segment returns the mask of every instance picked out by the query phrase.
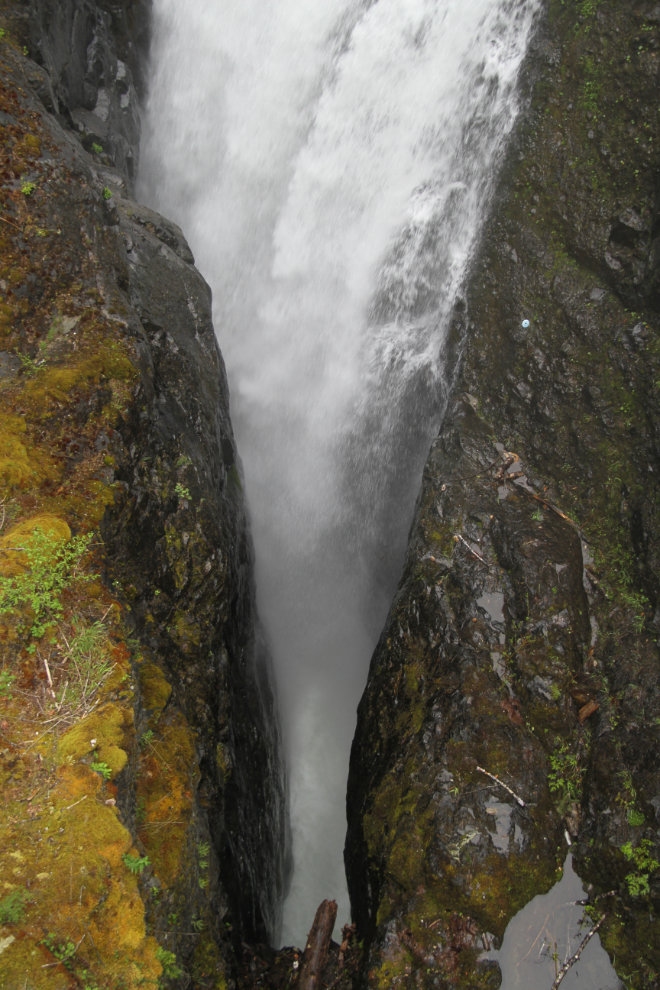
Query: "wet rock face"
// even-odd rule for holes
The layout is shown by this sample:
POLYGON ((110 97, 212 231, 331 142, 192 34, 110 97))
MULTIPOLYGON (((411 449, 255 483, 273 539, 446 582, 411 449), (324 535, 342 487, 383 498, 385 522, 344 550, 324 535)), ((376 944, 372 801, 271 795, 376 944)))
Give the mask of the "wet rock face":
POLYGON ((373 935, 367 984, 382 985, 385 980, 419 981, 418 973, 465 986, 497 986, 491 964, 479 964, 479 954, 500 940, 508 919, 532 896, 554 884, 565 823, 548 787, 549 751, 578 728, 577 707, 565 693, 565 684, 582 673, 581 657, 591 638, 580 539, 573 526, 529 491, 519 462, 497 449, 492 427, 479 417, 465 398, 455 402, 428 460, 402 581, 371 667, 367 690, 360 706, 349 781, 347 863, 352 903, 359 929, 373 935))
POLYGON ((401 585, 376 653, 360 709, 349 780, 346 860, 354 914, 370 945, 366 985, 498 986, 499 975, 476 962, 483 943, 500 936, 507 921, 532 895, 548 888, 566 849, 564 829, 573 837, 574 865, 607 916, 598 934, 620 974, 635 972, 640 987, 658 987, 660 931, 660 732, 659 661, 658 374, 660 359, 658 300, 657 80, 660 24, 654 4, 550 4, 528 60, 525 83, 529 99, 467 287, 467 328, 453 405, 427 464, 401 585), (477 764, 499 777, 525 801, 525 809, 479 770, 477 764))
POLYGON ((103 169, 96 172, 98 187, 120 190, 103 208, 116 243, 115 276, 139 319, 143 376, 131 412, 120 430, 124 454, 114 473, 125 495, 106 516, 103 531, 108 548, 109 578, 126 590, 138 634, 171 677, 176 698, 197 735, 197 755, 201 776, 198 789, 215 844, 227 905, 233 909, 236 928, 249 940, 266 941, 278 930, 281 898, 285 880, 284 845, 286 817, 277 714, 272 691, 269 655, 260 630, 254 602, 253 557, 245 510, 239 464, 229 418, 227 381, 212 322, 210 290, 193 264, 193 256, 178 226, 122 196, 122 177, 103 169))
POLYGON ((30 83, 48 111, 59 116, 63 126, 74 131, 88 151, 106 164, 115 166, 131 184, 137 175, 140 134, 139 99, 144 90, 149 33, 150 0, 19 0, 3 11, 3 21, 35 62, 26 70, 30 83))

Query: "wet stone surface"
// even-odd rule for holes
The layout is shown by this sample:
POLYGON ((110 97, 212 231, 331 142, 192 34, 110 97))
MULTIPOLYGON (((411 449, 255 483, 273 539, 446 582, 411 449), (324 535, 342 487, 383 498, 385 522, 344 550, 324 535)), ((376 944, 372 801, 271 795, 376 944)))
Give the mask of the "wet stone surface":
POLYGON ((528 101, 466 289, 465 347, 447 420, 429 455, 399 590, 374 657, 360 710, 349 781, 346 859, 352 903, 367 949, 362 978, 366 986, 500 986, 496 960, 480 960, 484 939, 497 947, 509 919, 532 897, 551 889, 571 837, 574 867, 606 918, 598 934, 621 979, 643 990, 660 985, 660 731, 658 451, 660 340, 658 283, 657 82, 660 37, 653 3, 563 4, 552 0, 529 55, 524 81, 528 101), (526 803, 524 808, 477 768, 494 773, 526 803), (511 805, 510 824, 497 808, 511 805))
POLYGON ((548 785, 549 756, 558 740, 580 733, 576 704, 565 691, 566 682, 583 673, 582 659, 590 638, 580 539, 572 524, 509 477, 509 468, 519 460, 497 450, 492 427, 476 414, 469 400, 455 401, 427 464, 402 582, 372 664, 367 690, 361 704, 351 766, 347 858, 353 904, 359 929, 373 933, 367 975, 369 985, 441 980, 468 986, 498 984, 494 966, 481 958, 484 945, 499 944, 508 920, 531 896, 552 886, 564 859, 566 818, 557 807, 548 785))

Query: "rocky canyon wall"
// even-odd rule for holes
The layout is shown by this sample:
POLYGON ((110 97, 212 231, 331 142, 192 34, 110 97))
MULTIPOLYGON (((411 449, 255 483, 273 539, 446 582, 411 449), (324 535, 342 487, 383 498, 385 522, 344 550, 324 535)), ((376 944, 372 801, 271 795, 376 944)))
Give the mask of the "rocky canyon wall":
POLYGON ((268 651, 255 609, 252 550, 238 457, 230 424, 226 376, 211 320, 211 297, 180 229, 130 198, 139 147, 138 94, 143 86, 149 4, 36 1, 0 5, 0 210, 1 222, 0 321, 0 641, 2 645, 0 692, 0 987, 133 987, 156 984, 223 988, 234 984, 234 946, 276 936, 287 867, 286 792, 268 651))
POLYGON ((371 665, 350 763, 346 860, 354 916, 366 940, 362 986, 498 987, 501 975, 484 950, 500 944, 507 922, 531 897, 552 887, 571 841, 576 868, 590 891, 592 918, 607 915, 598 933, 626 986, 657 987, 660 968, 660 735, 658 570, 659 382, 658 84, 660 7, 643 2, 550 0, 529 57, 525 82, 528 102, 455 323, 463 323, 463 349, 450 409, 427 461, 401 583, 371 665))
MULTIPOLYGON (((286 794, 268 653, 255 611, 250 537, 222 360, 212 328, 210 294, 179 228, 131 199, 139 148, 139 99, 144 90, 149 13, 147 0, 0 1, 0 714, 0 989, 61 988, 291 986, 297 957, 253 948, 238 968, 246 943, 265 942, 275 930, 286 876, 286 794)), ((660 8, 642 0, 549 0, 524 72, 525 107, 453 327, 450 352, 460 353, 448 414, 426 464, 401 582, 371 665, 350 763, 346 865, 357 933, 330 955, 324 982, 338 987, 498 987, 501 973, 484 951, 500 943, 508 921, 529 899, 554 885, 570 843, 606 948, 626 986, 659 987, 660 781, 658 431, 660 364, 658 216, 660 8)))

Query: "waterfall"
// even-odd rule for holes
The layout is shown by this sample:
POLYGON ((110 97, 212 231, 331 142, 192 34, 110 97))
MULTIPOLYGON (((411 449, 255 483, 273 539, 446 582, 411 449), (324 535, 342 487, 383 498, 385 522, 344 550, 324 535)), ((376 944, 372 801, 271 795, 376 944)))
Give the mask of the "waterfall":
POLYGON ((515 118, 517 78, 540 0, 154 0, 154 35, 139 184, 140 198, 181 224, 214 294, 214 320, 230 381, 233 419, 243 466, 256 552, 258 602, 274 657, 290 784, 295 873, 284 909, 283 944, 303 944, 317 905, 325 897, 337 898, 341 925, 350 919, 342 857, 349 750, 369 660, 396 586, 423 463, 442 416, 452 369, 447 343, 449 328, 515 118))

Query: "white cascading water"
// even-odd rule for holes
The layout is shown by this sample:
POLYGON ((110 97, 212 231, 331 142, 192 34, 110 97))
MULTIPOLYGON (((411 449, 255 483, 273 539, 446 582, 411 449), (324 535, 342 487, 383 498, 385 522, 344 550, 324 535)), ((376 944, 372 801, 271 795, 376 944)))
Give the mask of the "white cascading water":
POLYGON ((230 379, 233 422, 243 463, 256 551, 258 602, 273 651, 289 776, 295 868, 280 943, 302 945, 321 899, 337 898, 340 924, 350 920, 342 855, 345 830, 345 792, 350 745, 370 657, 396 586, 424 458, 442 416, 448 381, 445 345, 452 314, 492 193, 498 167, 517 112, 516 80, 541 0, 155 0, 152 69, 142 151, 139 197, 180 224, 214 293, 214 320, 230 379))

